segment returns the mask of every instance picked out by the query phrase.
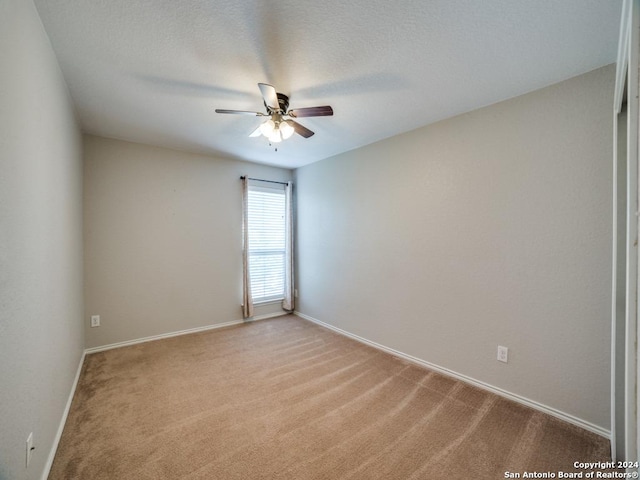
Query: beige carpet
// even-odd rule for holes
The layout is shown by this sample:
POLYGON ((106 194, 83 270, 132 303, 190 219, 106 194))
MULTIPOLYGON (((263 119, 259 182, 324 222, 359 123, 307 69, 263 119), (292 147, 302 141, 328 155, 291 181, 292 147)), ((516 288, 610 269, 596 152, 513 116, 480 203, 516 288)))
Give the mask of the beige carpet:
POLYGON ((572 471, 573 461, 608 461, 609 443, 605 439, 515 403, 403 361, 343 337, 292 315, 208 332, 176 337, 88 355, 49 479, 151 479, 503 479, 508 472, 572 471))

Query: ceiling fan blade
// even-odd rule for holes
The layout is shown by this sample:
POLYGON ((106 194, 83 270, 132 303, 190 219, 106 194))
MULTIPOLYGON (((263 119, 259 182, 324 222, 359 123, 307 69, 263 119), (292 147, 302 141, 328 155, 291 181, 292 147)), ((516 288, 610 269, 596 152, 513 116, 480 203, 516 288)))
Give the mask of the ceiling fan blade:
POLYGON ((261 83, 258 84, 265 103, 268 107, 274 110, 279 110, 279 104, 275 88, 272 85, 261 83))
POLYGON ((251 137, 257 137, 261 135, 262 134, 261 131, 260 127, 258 127, 248 136, 251 137))
POLYGON ((290 116, 297 118, 307 117, 328 116, 333 116, 333 110, 331 106, 318 106, 316 107, 311 107, 291 110, 286 113, 290 116))
POLYGON ((310 130, 298 123, 292 120, 287 120, 288 123, 293 126, 295 132, 304 137, 304 138, 308 138, 314 135, 314 132, 310 130))
POLYGON ((264 114, 259 112, 247 111, 234 110, 220 109, 216 109, 215 111, 216 113, 227 114, 241 114, 257 116, 264 116, 264 114))

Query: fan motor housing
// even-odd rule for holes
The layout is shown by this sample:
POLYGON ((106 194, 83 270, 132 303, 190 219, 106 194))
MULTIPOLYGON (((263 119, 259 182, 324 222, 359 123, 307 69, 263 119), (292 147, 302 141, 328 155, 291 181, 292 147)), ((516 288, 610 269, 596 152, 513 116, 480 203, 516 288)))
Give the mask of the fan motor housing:
POLYGON ((289 104, 289 98, 288 96, 281 93, 277 93, 278 102, 280 106, 281 111, 283 112, 287 112, 289 104))
MULTIPOLYGON (((280 109, 283 114, 287 112, 288 111, 289 101, 289 97, 286 95, 281 93, 277 93, 277 97, 279 106, 280 109)), ((264 101, 265 106, 270 114, 274 112, 273 108, 272 110, 264 101)))

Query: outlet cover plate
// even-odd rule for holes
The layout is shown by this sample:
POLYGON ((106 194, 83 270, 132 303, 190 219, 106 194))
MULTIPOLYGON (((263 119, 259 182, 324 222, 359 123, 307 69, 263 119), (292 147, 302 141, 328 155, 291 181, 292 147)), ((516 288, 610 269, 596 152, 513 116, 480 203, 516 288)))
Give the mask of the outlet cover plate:
POLYGON ((498 346, 497 353, 497 360, 506 363, 508 362, 508 348, 503 346, 498 346))
POLYGON ((92 315, 91 318, 91 327, 99 327, 100 325, 100 316, 98 315, 92 315))

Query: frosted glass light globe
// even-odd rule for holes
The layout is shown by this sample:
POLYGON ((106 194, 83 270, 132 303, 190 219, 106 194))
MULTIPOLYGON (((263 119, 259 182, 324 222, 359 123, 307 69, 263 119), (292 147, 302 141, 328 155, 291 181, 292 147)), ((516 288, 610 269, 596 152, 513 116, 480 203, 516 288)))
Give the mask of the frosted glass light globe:
POLYGON ((269 141, 273 143, 278 143, 282 141, 282 138, 281 133, 279 129, 275 129, 268 138, 269 138, 269 141))
POLYGON ((273 132, 275 128, 275 124, 272 120, 268 120, 261 125, 260 126, 260 130, 262 134, 266 137, 270 137, 270 136, 273 132))
POLYGON ((294 128, 286 121, 284 121, 280 123, 279 128, 281 132, 283 140, 284 139, 288 139, 294 132, 294 128))

